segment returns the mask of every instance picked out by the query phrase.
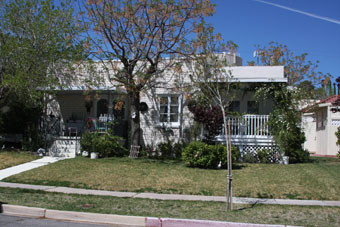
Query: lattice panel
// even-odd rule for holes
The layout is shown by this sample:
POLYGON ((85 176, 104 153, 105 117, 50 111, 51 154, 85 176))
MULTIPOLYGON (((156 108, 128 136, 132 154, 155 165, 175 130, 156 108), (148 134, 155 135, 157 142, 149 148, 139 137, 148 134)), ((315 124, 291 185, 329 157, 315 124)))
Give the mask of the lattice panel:
POLYGON ((331 124, 336 126, 340 126, 340 120, 338 119, 332 119, 332 120, 331 124))
POLYGON ((280 155, 278 147, 274 146, 256 145, 243 145, 239 146, 239 147, 241 155, 241 158, 248 156, 249 159, 249 155, 250 156, 254 157, 254 161, 256 160, 257 152, 260 150, 265 149, 273 151, 273 155, 270 157, 270 161, 274 163, 275 162, 279 162, 280 160, 280 155))

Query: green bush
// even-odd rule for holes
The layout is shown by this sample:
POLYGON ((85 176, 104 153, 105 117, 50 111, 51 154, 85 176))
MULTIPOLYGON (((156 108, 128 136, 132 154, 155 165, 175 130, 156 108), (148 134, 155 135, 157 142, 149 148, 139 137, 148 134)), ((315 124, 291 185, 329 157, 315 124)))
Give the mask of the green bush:
POLYGON ((301 126, 301 119, 299 105, 302 95, 298 89, 288 89, 285 84, 276 84, 278 85, 271 84, 257 89, 255 97, 259 100, 270 98, 274 101, 274 110, 270 114, 268 124, 268 126, 278 148, 280 149, 281 155, 289 156, 289 163, 299 163, 308 161, 309 157, 309 153, 303 149, 303 144, 305 141, 305 136, 301 126))
POLYGON ((242 156, 241 161, 245 163, 257 163, 258 161, 258 159, 256 153, 246 152, 248 153, 244 153, 242 156))
MULTIPOLYGON (((201 142, 192 142, 182 151, 182 158, 185 162, 187 166, 192 167, 206 168, 215 169, 218 167, 219 163, 221 163, 221 168, 227 168, 227 150, 225 146, 221 144, 215 145, 209 145, 205 143, 201 142)), ((236 147, 232 147, 232 156, 233 162, 237 161, 239 157, 239 151, 236 147)))
POLYGON ((168 142, 160 143, 159 143, 157 147, 158 155, 154 156, 156 157, 164 159, 169 158, 167 159, 173 158, 172 151, 172 145, 171 141, 166 141, 168 142))
POLYGON ((86 151, 91 152, 91 151, 93 148, 92 137, 93 139, 95 135, 96 137, 95 133, 90 133, 89 131, 85 131, 82 135, 80 140, 81 150, 82 151, 86 151))
POLYGON ((94 132, 96 133, 84 132, 80 140, 81 148, 83 151, 85 150, 89 152, 97 152, 99 156, 99 157, 103 157, 122 156, 127 155, 128 153, 127 149, 122 146, 120 142, 121 142, 122 138, 117 136, 114 136, 109 133, 99 134, 101 133, 94 132))
MULTIPOLYGON (((335 133, 335 134, 337 138, 336 146, 337 144, 339 147, 340 143, 340 127, 338 127, 336 132, 335 133)), ((338 151, 337 157, 340 159, 340 151, 338 151)))
POLYGON ((274 150, 266 149, 262 149, 257 151, 257 158, 258 162, 263 163, 274 163, 278 161, 276 157, 276 153, 278 153, 274 150))
POLYGON ((174 141, 169 140, 166 142, 160 143, 158 144, 156 149, 154 149, 151 147, 146 147, 145 149, 145 153, 149 158, 162 159, 180 159, 182 151, 185 146, 186 145, 180 142, 176 143, 172 142, 174 141))

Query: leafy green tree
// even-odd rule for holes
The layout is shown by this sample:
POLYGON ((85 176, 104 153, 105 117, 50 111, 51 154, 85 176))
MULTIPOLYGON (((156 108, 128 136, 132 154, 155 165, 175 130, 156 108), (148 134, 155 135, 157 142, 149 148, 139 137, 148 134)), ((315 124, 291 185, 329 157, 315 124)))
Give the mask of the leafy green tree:
POLYGON ((106 0, 92 0, 84 2, 85 11, 84 15, 84 21, 89 22, 92 26, 93 31, 92 36, 92 45, 95 50, 96 57, 102 61, 104 71, 106 71, 109 78, 114 84, 125 88, 128 94, 129 116, 133 120, 129 121, 130 140, 130 144, 137 145, 140 143, 140 112, 139 114, 140 94, 144 89, 148 89, 156 85, 156 79, 162 76, 164 72, 169 73, 176 63, 179 57, 189 53, 186 47, 193 33, 195 33, 197 28, 197 24, 205 17, 213 14, 215 10, 214 5, 208 0, 106 0))
POLYGON ((256 93, 257 97, 265 96, 261 98, 273 98, 275 104, 274 111, 270 113, 269 125, 276 143, 284 154, 290 157, 290 162, 305 162, 308 158, 308 153, 303 150, 302 146, 305 140, 305 137, 301 127, 300 104, 304 101, 324 97, 328 94, 332 94, 332 90, 330 80, 331 75, 322 73, 317 71, 319 62, 312 62, 307 60, 307 52, 297 56, 285 45, 272 42, 266 47, 257 46, 256 54, 258 64, 270 66, 280 65, 284 66, 284 74, 287 79, 288 84, 271 85, 260 88, 256 93), (323 82, 322 88, 315 88, 323 82))
POLYGON ((70 79, 72 73, 66 73, 76 61, 84 59, 84 45, 78 41, 78 37, 83 30, 83 27, 77 25, 71 1, 65 0, 59 2, 59 6, 50 0, 6 0, 3 3, 0 13, 0 46, 1 50, 0 55, 0 80, 1 84, 0 96, 3 103, 10 91, 19 97, 29 102, 40 102, 42 93, 41 88, 51 87, 52 88, 60 83, 63 79, 70 79))
MULTIPOLYGON (((72 71, 74 69, 75 63, 86 58, 86 42, 79 39, 84 30, 83 26, 77 24, 75 13, 73 9, 71 0, 62 0, 57 3, 51 0, 5 0, 0 2, 0 109, 15 107, 18 102, 23 106, 22 110, 26 109, 30 109, 34 110, 43 108, 44 94, 55 87, 60 85, 66 81, 71 81, 74 74, 72 71)), ((4 115, 3 110, 0 114, 4 115)), ((27 119, 28 122, 33 119, 27 119)))
POLYGON ((259 88, 256 93, 257 99, 268 99, 270 98, 274 100, 274 110, 270 114, 268 123, 270 130, 270 132, 273 136, 275 141, 281 152, 281 156, 289 156, 290 163, 298 163, 307 161, 309 157, 309 153, 303 149, 303 144, 305 141, 305 136, 301 126, 301 114, 299 108, 298 108, 301 97, 300 89, 293 89, 287 88, 285 84, 269 84, 269 85, 259 88))

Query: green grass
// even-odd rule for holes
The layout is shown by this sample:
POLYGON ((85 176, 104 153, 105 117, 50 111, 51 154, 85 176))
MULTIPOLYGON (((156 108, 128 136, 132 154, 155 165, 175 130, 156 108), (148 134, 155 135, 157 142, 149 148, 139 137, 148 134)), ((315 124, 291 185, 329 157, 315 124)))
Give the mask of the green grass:
POLYGON ((307 226, 340 226, 340 208, 334 207, 289 206, 267 205, 234 205, 234 210, 227 213, 225 207, 225 203, 221 202, 174 201, 155 200, 132 198, 120 198, 104 196, 99 196, 79 195, 56 193, 23 189, 18 189, 0 188, 0 201, 6 202, 10 204, 45 208, 50 209, 99 213, 125 215, 160 217, 212 220, 270 224, 279 224, 307 226))
MULTIPOLYGON (((74 159, 65 160, 13 176, 5 179, 4 181, 35 184, 87 188, 95 189, 119 191, 146 192, 224 196, 226 188, 226 170, 210 170, 185 167, 182 162, 170 161, 159 161, 143 159, 115 158, 91 160, 87 158, 79 157, 74 159)), ((243 197, 301 199, 336 200, 340 200, 340 162, 336 159, 314 159, 313 163, 285 165, 271 164, 244 164, 233 170, 233 196, 243 197)))
POLYGON ((0 169, 3 169, 11 167, 17 165, 35 160, 39 158, 41 158, 40 157, 32 155, 32 153, 28 152, 7 151, 6 151, 0 151, 0 169))

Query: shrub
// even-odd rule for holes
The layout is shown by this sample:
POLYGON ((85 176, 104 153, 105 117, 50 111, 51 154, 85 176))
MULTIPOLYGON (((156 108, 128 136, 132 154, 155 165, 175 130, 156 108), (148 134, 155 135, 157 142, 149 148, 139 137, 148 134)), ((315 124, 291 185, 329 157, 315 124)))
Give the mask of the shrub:
POLYGON ((283 84, 273 85, 261 87, 256 92, 256 97, 258 100, 270 98, 274 100, 274 110, 270 114, 268 124, 270 131, 282 155, 289 156, 289 160, 291 163, 306 162, 309 157, 309 153, 303 149, 303 144, 305 141, 305 136, 301 126, 301 121, 299 105, 302 95, 298 89, 289 89, 283 84))
MULTIPOLYGON (((338 145, 339 147, 340 143, 340 127, 338 127, 336 132, 335 133, 337 140, 336 145, 338 145)), ((340 151, 338 151, 337 157, 340 159, 340 151)))
POLYGON ((89 152, 97 152, 100 157, 122 156, 127 155, 128 152, 127 149, 122 146, 120 142, 121 142, 122 138, 117 136, 114 136, 109 133, 100 134, 96 132, 95 133, 85 132, 84 132, 81 138, 80 142, 82 150, 85 150, 89 152))
MULTIPOLYGON (((220 162, 222 168, 227 168, 227 150, 225 146, 221 144, 215 145, 209 145, 205 143, 201 142, 192 142, 182 151, 182 158, 185 162, 187 166, 191 167, 208 168, 213 169, 217 168, 220 162)), ((233 162, 237 161, 239 157, 239 150, 233 146, 232 151, 232 156, 233 162)))
POLYGON ((159 155, 155 156, 163 159, 168 158, 173 158, 172 153, 172 144, 170 140, 167 140, 169 141, 163 143, 159 143, 157 147, 158 154, 159 155))
POLYGON ((280 158, 279 157, 277 154, 279 153, 274 150, 268 149, 260 149, 262 150, 258 150, 256 156, 257 154, 257 159, 259 163, 273 163, 278 162, 280 158))
POLYGON ((182 142, 174 143, 170 140, 166 141, 168 142, 159 143, 157 146, 157 149, 153 152, 156 152, 156 155, 152 157, 154 158, 169 159, 180 159, 182 151, 185 146, 182 142))
POLYGON ((86 151, 91 152, 91 151, 93 147, 92 142, 92 138, 96 135, 93 133, 88 132, 90 131, 85 131, 82 135, 80 140, 81 150, 82 151, 86 151))
POLYGON ((243 161, 241 162, 248 163, 257 163, 258 161, 258 159, 256 153, 248 152, 246 153, 244 153, 241 160, 243 161))

